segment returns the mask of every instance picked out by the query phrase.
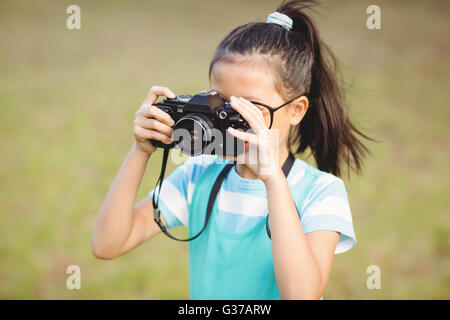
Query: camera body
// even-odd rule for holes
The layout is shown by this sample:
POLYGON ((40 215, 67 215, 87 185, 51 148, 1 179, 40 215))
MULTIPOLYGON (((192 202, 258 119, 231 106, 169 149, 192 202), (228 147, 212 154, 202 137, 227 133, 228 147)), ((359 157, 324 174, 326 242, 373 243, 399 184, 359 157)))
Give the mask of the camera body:
POLYGON ((227 129, 231 127, 245 131, 250 128, 246 120, 236 111, 231 107, 230 103, 221 98, 217 91, 203 91, 194 95, 180 95, 174 98, 167 98, 155 104, 158 108, 169 114, 174 121, 172 138, 174 142, 171 144, 165 144, 159 141, 154 140, 150 140, 155 147, 170 148, 177 148, 182 152, 190 156, 194 156, 202 154, 211 154, 227 156, 236 156, 240 154, 244 151, 244 142, 236 138, 228 133, 227 129))

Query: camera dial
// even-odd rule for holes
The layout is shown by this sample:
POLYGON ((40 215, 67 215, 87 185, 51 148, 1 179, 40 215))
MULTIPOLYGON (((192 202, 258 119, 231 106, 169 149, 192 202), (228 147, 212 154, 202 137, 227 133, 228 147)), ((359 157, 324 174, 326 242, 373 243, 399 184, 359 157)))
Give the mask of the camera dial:
POLYGON ((192 95, 179 95, 178 97, 177 95, 177 100, 181 102, 188 103, 189 101, 192 97, 192 95))

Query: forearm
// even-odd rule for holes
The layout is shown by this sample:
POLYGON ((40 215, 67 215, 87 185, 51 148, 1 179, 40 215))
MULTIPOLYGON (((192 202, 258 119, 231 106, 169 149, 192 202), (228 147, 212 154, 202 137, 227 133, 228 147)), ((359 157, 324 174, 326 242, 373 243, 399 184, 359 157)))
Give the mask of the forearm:
POLYGON ((140 151, 133 145, 111 185, 106 196, 98 217, 92 240, 93 251, 117 251, 126 241, 132 229, 134 208, 139 187, 150 155, 140 151))
POLYGON ((321 279, 319 267, 307 242, 295 204, 291 195, 288 183, 281 170, 277 174, 265 182, 267 193, 270 224, 271 228, 272 252, 274 264, 274 268, 278 286, 282 299, 315 299, 320 298, 321 292, 321 279))

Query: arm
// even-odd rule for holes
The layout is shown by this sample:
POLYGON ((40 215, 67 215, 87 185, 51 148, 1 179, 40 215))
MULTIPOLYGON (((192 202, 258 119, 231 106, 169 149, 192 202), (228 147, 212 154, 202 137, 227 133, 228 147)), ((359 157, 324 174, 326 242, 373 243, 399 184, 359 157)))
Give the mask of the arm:
POLYGON ((287 182, 281 170, 276 174, 264 181, 267 190, 269 214, 272 238, 272 248, 275 273, 281 297, 285 299, 320 299, 326 287, 331 269, 334 253, 339 237, 339 233, 332 231, 315 231, 305 235, 287 182))
POLYGON ((269 216, 271 227, 272 251, 275 273, 281 297, 285 299, 319 299, 325 289, 330 272, 335 250, 339 239, 339 233, 334 231, 316 231, 305 234, 286 179, 279 165, 280 152, 277 132, 268 129, 264 123, 264 119, 260 110, 250 102, 243 98, 237 99, 231 96, 231 106, 241 114, 248 122, 255 133, 238 131, 232 128, 228 129, 229 133, 237 138, 247 142, 257 148, 249 148, 249 152, 257 153, 252 158, 258 160, 256 164, 245 164, 264 182, 267 191, 269 216))
POLYGON ((135 205, 136 196, 150 155, 139 151, 134 145, 129 152, 113 182, 107 194, 103 205, 101 209, 92 238, 92 250, 95 257, 103 259, 111 259, 119 256, 137 246, 141 243, 157 234, 161 230, 153 220, 153 208, 151 198, 147 197, 143 199, 135 205))
MULTIPOLYGON (((147 197, 135 204, 138 191, 148 161, 155 148, 148 139, 155 139, 167 143, 171 143, 170 137, 172 130, 173 121, 169 115, 153 105, 159 95, 174 96, 168 88, 153 86, 141 107, 136 113, 134 124, 135 143, 133 145, 109 189, 100 212, 92 237, 92 250, 95 257, 103 259, 111 259, 119 256, 137 246, 146 240, 157 234, 160 230, 153 218, 153 208, 151 198, 147 197)), ((167 225, 163 218, 163 223, 167 225)))

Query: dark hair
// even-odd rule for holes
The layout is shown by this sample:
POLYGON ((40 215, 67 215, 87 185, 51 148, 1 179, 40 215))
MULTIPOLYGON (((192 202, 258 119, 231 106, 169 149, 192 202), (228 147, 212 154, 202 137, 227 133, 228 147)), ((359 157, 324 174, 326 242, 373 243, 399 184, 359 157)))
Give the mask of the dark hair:
POLYGON ((293 21, 292 29, 288 30, 276 24, 261 22, 251 22, 233 29, 220 43, 210 64, 209 73, 210 78, 214 66, 217 62, 226 61, 238 63, 242 62, 261 61, 271 68, 276 80, 274 84, 277 91, 286 101, 306 92, 310 105, 300 124, 289 131, 288 144, 289 151, 295 154, 302 153, 309 147, 319 169, 339 176, 341 172, 341 161, 347 162, 347 167, 360 172, 363 156, 369 152, 356 135, 373 140, 355 128, 344 111, 342 94, 337 77, 338 69, 337 60, 328 46, 322 42, 312 20, 303 10, 315 5, 317 1, 303 0, 292 0, 287 2, 283 1, 276 10, 290 17, 293 21))

